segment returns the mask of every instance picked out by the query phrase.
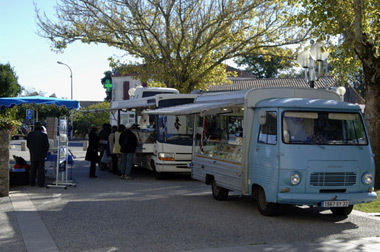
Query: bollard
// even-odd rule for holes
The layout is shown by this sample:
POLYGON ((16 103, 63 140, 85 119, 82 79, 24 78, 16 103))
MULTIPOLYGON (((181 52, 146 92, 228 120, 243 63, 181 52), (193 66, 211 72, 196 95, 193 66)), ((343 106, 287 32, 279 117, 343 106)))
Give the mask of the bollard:
POLYGON ((88 141, 83 141, 83 151, 87 151, 88 145, 88 141))
POLYGON ((21 151, 26 151, 26 141, 21 141, 21 151))

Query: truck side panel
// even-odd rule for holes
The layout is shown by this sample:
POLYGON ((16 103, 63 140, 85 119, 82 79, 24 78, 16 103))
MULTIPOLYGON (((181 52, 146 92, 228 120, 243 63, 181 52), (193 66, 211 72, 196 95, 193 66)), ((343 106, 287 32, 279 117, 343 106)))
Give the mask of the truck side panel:
POLYGON ((222 160, 214 158, 195 155, 193 159, 192 178, 208 183, 212 181, 209 180, 215 179, 216 183, 220 186, 227 189, 237 191, 241 191, 241 164, 239 163, 231 162, 226 160, 222 160))

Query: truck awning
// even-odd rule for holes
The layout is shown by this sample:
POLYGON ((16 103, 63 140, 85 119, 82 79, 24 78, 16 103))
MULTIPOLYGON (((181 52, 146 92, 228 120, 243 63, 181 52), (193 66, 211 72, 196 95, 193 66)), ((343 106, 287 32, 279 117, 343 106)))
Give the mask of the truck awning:
POLYGON ((160 115, 185 115, 198 114, 209 111, 222 108, 225 108, 238 105, 240 104, 243 105, 244 101, 240 99, 237 99, 233 100, 223 101, 217 102, 213 102, 195 103, 176 106, 146 111, 143 112, 143 114, 160 115))

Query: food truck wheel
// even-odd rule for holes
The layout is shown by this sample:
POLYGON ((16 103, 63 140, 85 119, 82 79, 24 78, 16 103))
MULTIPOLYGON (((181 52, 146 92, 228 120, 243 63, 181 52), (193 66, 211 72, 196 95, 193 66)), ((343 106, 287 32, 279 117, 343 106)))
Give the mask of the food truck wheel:
POLYGON ((330 208, 330 209, 334 215, 344 216, 348 216, 352 211, 353 209, 353 205, 346 207, 336 207, 330 208))
POLYGON ((258 190, 258 195, 257 200, 258 204, 258 208, 261 214, 265 216, 273 216, 277 214, 278 206, 278 204, 272 203, 270 203, 266 201, 266 197, 264 189, 260 187, 258 190))
POLYGON ((229 190, 222 187, 217 186, 215 180, 213 180, 212 183, 211 188, 212 186, 212 191, 213 197, 217 200, 226 200, 228 197, 229 190))
POLYGON ((165 179, 165 174, 158 172, 157 172, 154 161, 152 159, 151 163, 151 167, 153 171, 155 178, 159 180, 164 179, 165 179))

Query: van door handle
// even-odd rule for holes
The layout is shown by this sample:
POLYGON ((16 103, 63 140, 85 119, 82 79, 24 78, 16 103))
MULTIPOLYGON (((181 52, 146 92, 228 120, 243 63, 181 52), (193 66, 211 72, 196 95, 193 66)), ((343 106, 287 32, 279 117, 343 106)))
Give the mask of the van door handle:
POLYGON ((261 149, 258 147, 256 147, 256 151, 259 151, 261 149))

